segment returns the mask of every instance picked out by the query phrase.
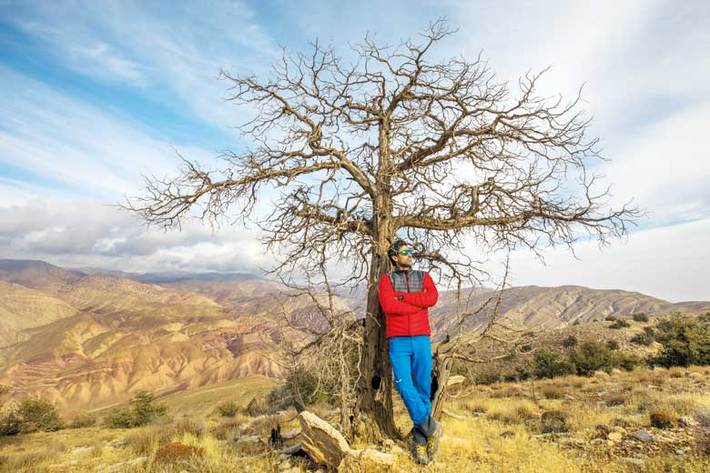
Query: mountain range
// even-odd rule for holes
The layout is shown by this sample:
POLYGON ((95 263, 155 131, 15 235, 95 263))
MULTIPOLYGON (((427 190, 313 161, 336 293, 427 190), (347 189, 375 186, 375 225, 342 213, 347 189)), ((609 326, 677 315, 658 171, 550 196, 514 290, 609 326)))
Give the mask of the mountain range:
MULTIPOLYGON (((285 297, 286 286, 252 274, 131 273, 102 271, 95 268, 69 269, 34 260, 0 260, 0 383, 10 385, 15 395, 41 395, 54 401, 65 411, 99 409, 125 401, 142 388, 162 393, 184 390, 256 374, 279 379, 287 373, 290 362, 283 349, 283 341, 300 336, 284 320, 311 320, 315 307, 308 296, 285 297)), ((592 289, 580 286, 543 287, 527 286, 508 288, 502 293, 498 312, 509 324, 540 330, 553 330, 641 312, 651 315, 676 311, 692 313, 710 310, 710 301, 672 303, 636 292, 592 289)), ((457 324, 459 314, 474 311, 497 293, 489 288, 466 289, 461 305, 453 292, 441 291, 439 304, 429 312, 435 341, 439 340, 457 324)), ((336 305, 362 316, 365 304, 362 290, 336 295, 336 305)), ((463 330, 474 330, 487 322, 492 305, 465 320, 463 330)))

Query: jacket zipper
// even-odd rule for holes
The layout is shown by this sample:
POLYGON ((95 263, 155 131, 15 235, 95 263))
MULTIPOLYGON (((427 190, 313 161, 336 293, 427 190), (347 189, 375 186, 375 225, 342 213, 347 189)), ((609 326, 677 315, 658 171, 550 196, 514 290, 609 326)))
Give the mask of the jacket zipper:
MULTIPOLYGON (((408 294, 410 291, 408 275, 408 272, 405 271, 404 273, 407 291, 408 294)), ((408 336, 411 337, 411 316, 412 315, 408 314, 408 336)))

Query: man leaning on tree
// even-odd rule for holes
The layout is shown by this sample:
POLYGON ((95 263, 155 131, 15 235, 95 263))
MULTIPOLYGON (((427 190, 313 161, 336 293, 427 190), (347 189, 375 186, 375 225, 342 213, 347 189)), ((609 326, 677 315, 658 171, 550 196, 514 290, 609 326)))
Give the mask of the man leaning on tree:
POLYGON ((428 272, 412 269, 412 249, 402 240, 394 241, 388 251, 388 256, 395 267, 394 271, 383 274, 378 283, 379 302, 386 317, 386 336, 388 340, 388 353, 394 376, 394 383, 403 400, 414 426, 412 432, 413 452, 416 462, 424 464, 429 463, 435 456, 444 427, 434 420, 431 414, 432 353, 430 338, 431 333, 427 310, 438 302, 438 293, 435 285, 428 272))

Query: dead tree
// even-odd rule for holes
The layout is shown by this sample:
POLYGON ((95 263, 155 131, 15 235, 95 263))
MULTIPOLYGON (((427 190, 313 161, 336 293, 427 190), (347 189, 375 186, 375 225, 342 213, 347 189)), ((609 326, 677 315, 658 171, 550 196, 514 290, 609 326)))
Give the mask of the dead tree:
POLYGON ((353 48, 357 59, 350 63, 316 42, 308 54, 283 55, 268 78, 221 73, 230 84, 231 101, 252 108, 256 115, 241 128, 252 144, 248 151, 224 153, 225 168, 213 172, 185 159, 181 174, 171 179, 147 178, 147 193, 127 201, 126 207, 140 214, 147 223, 179 228, 181 221, 191 215, 213 223, 226 216, 233 222, 254 219, 254 209, 266 190, 278 191, 269 216, 257 219, 265 247, 284 255, 272 272, 285 275, 313 272, 328 262, 352 268, 352 274, 342 284, 367 283, 368 291, 356 420, 373 436, 394 435, 391 370, 385 352, 384 318, 378 303, 376 287, 379 277, 391 267, 385 250, 397 235, 412 243, 419 259, 440 283, 461 287, 480 284, 481 273, 463 250, 465 237, 471 237, 484 251, 525 248, 536 253, 547 245, 564 244, 570 248, 582 235, 597 238, 601 245, 624 233, 640 212, 627 204, 615 209, 608 208, 609 188, 597 189, 597 176, 589 172, 589 164, 601 159, 595 138, 586 137, 590 121, 579 108, 581 91, 569 101, 538 96, 535 88, 545 71, 525 74, 514 87, 496 79, 481 56, 471 60, 461 57, 438 62, 431 59, 434 46, 453 33, 442 20, 432 23, 418 39, 394 47, 382 46, 369 36, 353 48))

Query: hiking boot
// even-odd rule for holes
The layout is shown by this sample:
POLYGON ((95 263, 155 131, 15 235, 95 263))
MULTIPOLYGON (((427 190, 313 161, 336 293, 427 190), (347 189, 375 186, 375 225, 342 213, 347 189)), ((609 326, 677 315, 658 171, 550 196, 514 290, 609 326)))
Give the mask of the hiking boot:
POLYGON ((428 457, 431 459, 433 459, 439 449, 440 441, 443 434, 444 429, 443 425, 440 421, 436 423, 436 428, 432 434, 427 440, 426 448, 428 457))
POLYGON ((430 460, 427 451, 427 444, 421 444, 413 443, 413 456, 416 462, 420 464, 428 464, 430 460))

